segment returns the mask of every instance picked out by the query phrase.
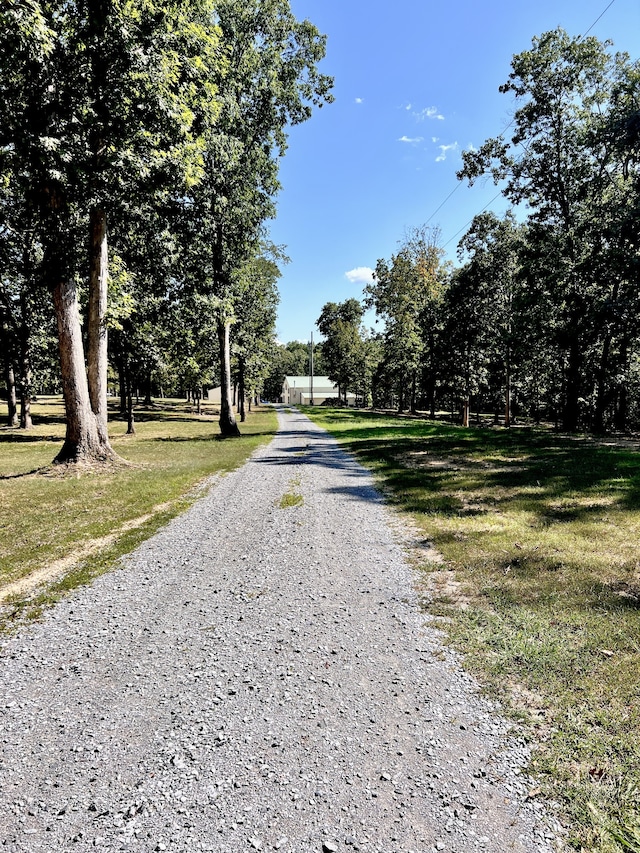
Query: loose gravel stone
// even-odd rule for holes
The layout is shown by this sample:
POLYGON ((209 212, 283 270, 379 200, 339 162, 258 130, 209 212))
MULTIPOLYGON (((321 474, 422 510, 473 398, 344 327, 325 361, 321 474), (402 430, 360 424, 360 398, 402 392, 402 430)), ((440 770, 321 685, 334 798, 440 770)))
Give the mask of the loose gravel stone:
POLYGON ((412 572, 404 557, 403 531, 366 472, 302 414, 279 409, 280 433, 242 468, 213 481, 209 493, 124 560, 121 568, 77 591, 3 645, 0 662, 0 821, 5 849, 19 853, 82 853, 87 850, 246 853, 247 849, 282 849, 292 853, 346 849, 380 853, 426 853, 434 850, 545 853, 558 849, 558 826, 542 803, 527 798, 533 786, 521 771, 529 759, 525 742, 509 735, 509 725, 480 697, 472 680, 419 609, 412 572), (279 504, 294 480, 303 502, 283 510, 279 504))

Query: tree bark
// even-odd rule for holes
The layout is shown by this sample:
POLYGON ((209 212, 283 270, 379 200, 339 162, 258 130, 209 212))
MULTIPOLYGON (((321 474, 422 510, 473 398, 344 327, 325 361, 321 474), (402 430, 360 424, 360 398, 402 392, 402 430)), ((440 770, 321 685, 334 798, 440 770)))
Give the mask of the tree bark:
POLYGON ((54 461, 54 463, 107 461, 116 457, 108 442, 101 437, 91 405, 85 368, 77 295, 75 282, 71 278, 57 282, 53 294, 58 331, 62 383, 66 414, 66 432, 64 444, 54 461))
POLYGON ((13 366, 8 359, 5 365, 5 377, 7 393, 7 404, 8 408, 7 419, 7 425, 12 428, 17 427, 19 423, 17 409, 17 401, 16 392, 15 375, 13 366))
POLYGON ((233 411, 231 400, 231 377, 230 352, 229 323, 223 318, 219 318, 217 322, 217 328, 221 367, 221 398, 219 424, 222 437, 234 437, 240 434, 233 411))
POLYGON ((462 422, 462 426, 466 428, 470 427, 470 399, 466 395, 463 401, 462 422))
MULTIPOLYGON (((108 270, 107 215, 103 201, 97 201, 89 210, 89 259, 87 346, 87 369, 88 385, 91 407, 96 419, 96 425, 101 442, 108 446, 107 375, 108 358, 107 349, 107 328, 106 319, 108 296, 107 290, 108 270)), ((111 0, 87 0, 87 50, 91 69, 89 89, 94 116, 90 129, 89 142, 92 158, 90 178, 90 187, 95 199, 104 199, 107 189, 105 183, 105 155, 111 119, 107 98, 109 88, 108 73, 109 61, 105 46, 109 18, 113 5, 111 0)))
POLYGON ((244 359, 240 358, 239 363, 238 392, 238 404, 241 423, 246 421, 246 407, 244 365, 244 359))
POLYGON ((108 443, 107 410, 107 327, 106 323, 108 262, 107 227, 106 211, 96 206, 90 213, 90 249, 88 315, 88 338, 87 361, 88 386, 92 410, 95 414, 97 427, 101 441, 108 443))

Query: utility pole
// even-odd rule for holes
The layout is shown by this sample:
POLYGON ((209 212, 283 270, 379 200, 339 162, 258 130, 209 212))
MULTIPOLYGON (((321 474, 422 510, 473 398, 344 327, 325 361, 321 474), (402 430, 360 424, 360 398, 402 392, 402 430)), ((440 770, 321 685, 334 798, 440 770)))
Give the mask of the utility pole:
POLYGON ((310 349, 310 405, 314 405, 313 383, 314 375, 314 363, 313 340, 313 332, 311 332, 310 349))

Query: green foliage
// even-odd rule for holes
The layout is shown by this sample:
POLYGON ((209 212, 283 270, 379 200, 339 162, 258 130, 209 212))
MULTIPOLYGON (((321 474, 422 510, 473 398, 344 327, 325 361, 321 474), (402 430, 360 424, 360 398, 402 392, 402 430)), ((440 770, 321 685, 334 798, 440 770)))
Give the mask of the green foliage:
POLYGON ((245 394, 251 399, 259 395, 263 388, 266 376, 270 368, 275 342, 276 311, 279 299, 276 285, 280 272, 275 259, 271 257, 272 252, 264 251, 247 262, 234 276, 236 299, 236 311, 235 322, 232 328, 232 351, 236 359, 241 406, 244 407, 245 394))
MULTIPOLYGON (((74 281, 94 294, 99 274, 85 249, 92 224, 107 215, 111 255, 108 324, 113 332, 112 358, 127 386, 166 372, 169 364, 178 363, 179 382, 209 381, 209 374, 218 359, 203 338, 218 339, 218 327, 238 316, 252 297, 233 280, 257 252, 265 220, 273 215, 279 161, 286 148, 287 128, 308 118, 312 107, 330 101, 331 81, 316 69, 324 54, 324 39, 310 22, 295 20, 287 0, 239 2, 235 0, 196 0, 187 4, 173 0, 66 2, 28 0, 24 3, 6 2, 0 11, 0 207, 3 223, 0 251, 3 272, 0 295, 16 291, 32 296, 44 285, 54 289, 61 280, 74 281), (167 330, 177 312, 188 329, 181 353, 170 352, 167 330), (205 300, 200 328, 193 320, 198 296, 205 300), (19 259, 29 256, 29 270, 19 269, 19 259)), ((249 386, 258 387, 268 348, 245 357, 249 386)), ((3 342, 14 315, 5 306, 2 319, 3 342)), ((235 345, 244 351, 252 346, 245 334, 235 345)), ((88 326, 90 342, 95 323, 90 313, 88 326)), ((35 324, 25 319, 31 335, 35 324)))
POLYGON ((330 380, 338 386, 339 393, 346 400, 348 391, 360 392, 361 397, 368 396, 366 385, 366 346, 364 332, 361 323, 364 309, 358 300, 351 298, 339 304, 331 302, 325 304, 317 323, 319 330, 325 337, 323 348, 323 357, 326 364, 330 380))
POLYGON ((422 226, 409 232, 402 244, 399 252, 388 261, 378 260, 373 283, 365 288, 365 306, 375 308, 377 315, 385 320, 386 326, 383 338, 383 354, 382 371, 386 376, 387 389, 391 390, 400 411, 404 409, 408 397, 410 410, 416 412, 420 368, 425 365, 427 390, 430 410, 434 410, 436 373, 436 343, 442 299, 447 287, 448 269, 442 262, 443 251, 438 247, 439 231, 422 226))
POLYGON ((609 43, 602 43, 593 37, 571 38, 560 28, 533 39, 532 48, 513 57, 511 75, 500 91, 514 94, 516 105, 512 140, 490 139, 477 151, 464 152, 464 169, 458 174, 472 183, 481 175, 489 172, 496 181, 506 180, 504 195, 515 204, 526 202, 530 211, 526 246, 523 259, 526 277, 544 305, 547 329, 541 344, 555 351, 555 371, 563 374, 562 419, 565 429, 575 430, 589 408, 588 399, 593 394, 592 411, 594 428, 603 429, 606 409, 616 391, 611 374, 628 368, 629 343, 638 335, 635 320, 637 295, 629 260, 637 254, 637 241, 627 226, 637 207, 637 176, 633 162, 633 136, 620 146, 611 143, 612 127, 625 127, 619 107, 634 108, 627 98, 630 82, 638 77, 638 67, 624 54, 611 54, 609 43), (596 388, 589 382, 596 375, 596 388))

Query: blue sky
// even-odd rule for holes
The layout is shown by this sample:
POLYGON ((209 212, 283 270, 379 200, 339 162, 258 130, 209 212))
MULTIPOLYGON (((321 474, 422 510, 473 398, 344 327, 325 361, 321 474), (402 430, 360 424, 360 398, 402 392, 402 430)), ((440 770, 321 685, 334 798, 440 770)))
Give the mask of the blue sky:
MULTIPOLYGON (((571 35, 583 35, 601 15, 589 34, 613 41, 615 49, 628 51, 633 58, 640 58, 640 0, 603 0, 539 0, 522 3, 517 0, 458 0, 454 3, 410 0, 291 0, 297 18, 308 18, 328 37, 327 54, 321 69, 335 78, 335 102, 316 111, 308 122, 291 130, 288 150, 282 162, 277 219, 271 223, 271 240, 285 246, 291 262, 282 269, 277 337, 282 341, 320 337, 314 325, 325 302, 362 296, 363 276, 381 257, 389 258, 408 229, 428 222, 439 227, 447 255, 455 260, 456 245, 470 221, 498 192, 490 181, 470 188, 463 184, 434 216, 434 212, 456 186, 461 151, 501 132, 512 116, 512 98, 497 91, 509 75, 511 56, 529 48, 533 36, 562 25, 571 35)), ((501 196, 490 207, 500 214, 508 207, 501 196)))

